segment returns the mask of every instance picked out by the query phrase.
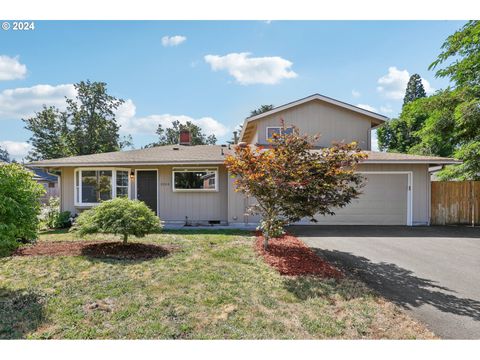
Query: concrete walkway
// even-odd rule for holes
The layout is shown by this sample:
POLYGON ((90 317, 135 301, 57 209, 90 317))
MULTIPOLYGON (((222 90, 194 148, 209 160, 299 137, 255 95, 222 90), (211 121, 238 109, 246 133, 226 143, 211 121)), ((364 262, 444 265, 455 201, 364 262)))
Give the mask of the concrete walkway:
POLYGON ((322 256, 331 262, 353 273, 386 298, 407 310, 414 317, 425 323, 432 331, 442 338, 457 339, 480 339, 480 228, 458 227, 332 226, 297 226, 288 228, 322 256))

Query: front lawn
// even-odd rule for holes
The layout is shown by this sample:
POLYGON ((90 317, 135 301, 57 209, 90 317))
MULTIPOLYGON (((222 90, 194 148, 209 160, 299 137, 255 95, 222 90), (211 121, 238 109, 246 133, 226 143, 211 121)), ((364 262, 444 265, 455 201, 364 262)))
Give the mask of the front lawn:
MULTIPOLYGON (((337 281, 305 276, 292 277, 282 276, 267 264, 255 252, 253 246, 254 239, 249 233, 235 230, 223 231, 182 231, 178 230, 131 240, 176 249, 165 256, 152 259, 132 260, 101 259, 83 254, 72 256, 13 256, 0 258, 0 338, 18 338, 103 339, 114 338, 137 339, 282 339, 341 338, 432 338, 432 334, 391 304, 373 294, 360 283, 350 279, 337 281)), ((80 241, 69 233, 59 231, 41 234, 39 242, 80 241)), ((88 236, 87 241, 114 240, 113 236, 88 236)))

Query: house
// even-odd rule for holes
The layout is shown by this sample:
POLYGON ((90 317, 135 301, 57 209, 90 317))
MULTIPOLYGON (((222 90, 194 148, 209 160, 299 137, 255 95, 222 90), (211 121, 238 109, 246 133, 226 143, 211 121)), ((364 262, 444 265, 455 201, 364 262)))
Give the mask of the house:
POLYGON ((51 197, 59 197, 59 184, 58 177, 49 173, 41 168, 29 168, 34 174, 33 179, 40 184, 45 188, 45 195, 40 199, 42 203, 46 203, 51 197))
MULTIPOLYGON (((49 173, 45 170, 41 168, 37 168, 27 167, 33 174, 33 179, 40 184, 45 188, 45 194, 40 199, 41 203, 46 203, 50 197, 59 197, 59 182, 58 177, 49 173)), ((0 166, 8 164, 8 163, 0 160, 0 166)))
MULTIPOLYGON (((234 191, 233 179, 229 176, 223 162, 226 155, 232 151, 228 145, 202 145, 198 146, 172 145, 136 150, 87 155, 33 162, 31 165, 57 171, 61 174, 61 208, 76 213, 115 196, 125 196, 143 201, 167 223, 229 224, 238 225, 258 223, 259 217, 247 215, 245 210, 252 200, 234 191)), ((245 119, 239 141, 251 144, 267 144, 267 139, 275 132, 280 131, 280 119, 284 119, 286 126, 295 125, 301 133, 322 134, 316 146, 321 147, 329 146, 332 141, 358 142, 360 148, 367 152, 368 158, 361 163, 358 170, 367 178, 367 184, 361 196, 346 207, 337 211, 335 216, 317 216, 318 224, 428 225, 430 220, 430 176, 429 167, 458 163, 455 159, 371 151, 371 131, 389 119, 381 115, 319 94, 311 96, 277 107, 267 112, 245 119)), ((299 223, 310 223, 305 219, 299 223)))

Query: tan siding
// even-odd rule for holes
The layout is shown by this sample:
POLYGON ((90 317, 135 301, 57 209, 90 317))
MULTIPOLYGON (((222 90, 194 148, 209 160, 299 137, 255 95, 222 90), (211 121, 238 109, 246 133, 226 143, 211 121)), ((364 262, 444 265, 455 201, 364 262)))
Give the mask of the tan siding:
POLYGON ((280 119, 284 120, 286 125, 293 125, 297 126, 302 134, 307 133, 311 135, 316 134, 322 135, 316 146, 330 146, 333 141, 344 141, 346 142, 357 141, 361 149, 370 150, 370 140, 369 142, 371 123, 371 119, 366 116, 319 101, 312 101, 266 117, 262 119, 255 121, 257 128, 256 134, 248 141, 252 143, 266 144, 266 128, 269 126, 280 126, 280 119))
POLYGON ((219 166, 219 179, 218 192, 173 192, 172 187, 172 166, 163 166, 158 169, 160 169, 160 188, 159 195, 160 207, 159 215, 162 220, 167 221, 185 221, 185 216, 188 216, 189 220, 194 221, 198 221, 219 220, 223 222, 227 222, 227 208, 228 194, 227 173, 224 166, 219 166))
POLYGON ((62 211, 69 211, 72 213, 77 213, 74 204, 74 168, 65 167, 61 169, 61 207, 62 211))
MULTIPOLYGON (((413 193, 412 200, 412 211, 413 209, 412 219, 413 225, 424 224, 429 224, 429 196, 430 182, 428 170, 428 165, 424 164, 364 164, 359 166, 359 171, 412 171, 413 175, 412 182, 413 193)), ((229 204, 229 222, 241 222, 245 207, 239 206, 240 202, 239 198, 244 196, 240 194, 235 194, 235 198, 229 193, 229 198, 234 198, 237 204, 235 205, 229 204), (236 216, 238 220, 234 221, 232 218, 236 216)), ((258 218, 249 217, 249 222, 253 222, 258 221, 258 218)), ((233 192, 233 186, 228 191, 233 192)))
MULTIPOLYGON (((227 173, 224 166, 219 166, 219 192, 191 192, 185 193, 172 191, 172 166, 143 166, 133 168, 130 170, 141 169, 157 169, 159 177, 158 186, 158 191, 159 197, 158 201, 159 215, 162 220, 184 222, 187 215, 190 221, 198 221, 219 220, 223 222, 227 222, 227 206, 228 196, 227 173)), ((74 168, 62 168, 62 209, 71 211, 73 213, 78 213, 81 209, 74 206, 74 168)), ((135 198, 135 178, 131 183, 131 199, 135 198)), ((193 165, 184 165, 187 166, 195 166, 193 165)))
POLYGON ((248 214, 246 210, 255 200, 251 198, 247 198, 240 192, 235 192, 234 178, 228 177, 228 222, 232 224, 243 224, 256 223, 260 221, 260 217, 257 215, 248 214))
POLYGON ((428 169, 428 165, 424 164, 364 164, 359 167, 359 171, 412 171, 413 175, 412 183, 413 193, 413 202, 412 206, 413 210, 413 225, 418 224, 429 224, 429 199, 430 179, 428 169))

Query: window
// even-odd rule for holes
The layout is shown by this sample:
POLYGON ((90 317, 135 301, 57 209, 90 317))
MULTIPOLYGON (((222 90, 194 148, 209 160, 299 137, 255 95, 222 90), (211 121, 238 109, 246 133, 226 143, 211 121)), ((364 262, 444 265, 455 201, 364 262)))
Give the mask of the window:
POLYGON ((48 183, 48 187, 51 188, 55 188, 55 183, 48 183))
POLYGON ((116 196, 119 197, 128 197, 129 181, 129 172, 127 171, 121 170, 117 170, 116 173, 116 196))
POLYGON ((112 199, 112 170, 90 170, 86 171, 81 171, 81 203, 98 203, 107 200, 112 199))
POLYGON ((80 206, 84 205, 88 206, 97 204, 103 201, 109 200, 118 196, 129 197, 130 180, 129 179, 129 170, 125 169, 77 169, 75 172, 75 205, 80 206))
POLYGON ((280 134, 281 130, 281 127, 267 127, 267 140, 270 139, 272 139, 274 134, 280 134))
MULTIPOLYGON (((282 128, 280 127, 267 127, 266 130, 267 140, 270 139, 272 139, 274 134, 279 134, 282 132, 282 128)), ((283 134, 288 135, 294 134, 293 133, 293 127, 288 127, 283 130, 283 134)))
POLYGON ((173 191, 218 191, 218 169, 214 168, 174 168, 172 174, 173 191))

